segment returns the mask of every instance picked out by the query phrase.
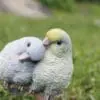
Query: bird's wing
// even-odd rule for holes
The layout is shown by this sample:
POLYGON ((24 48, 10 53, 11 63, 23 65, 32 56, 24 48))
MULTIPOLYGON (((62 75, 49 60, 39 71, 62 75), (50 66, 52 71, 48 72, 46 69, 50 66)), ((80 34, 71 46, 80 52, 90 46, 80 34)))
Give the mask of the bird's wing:
POLYGON ((27 92, 29 89, 30 84, 32 81, 32 73, 33 67, 34 67, 32 63, 28 62, 30 63, 22 62, 24 63, 13 62, 15 61, 11 62, 10 60, 9 65, 9 67, 8 65, 4 74, 5 77, 4 77, 7 83, 8 83, 8 87, 6 88, 11 92, 9 93, 18 94, 23 92, 27 92))
POLYGON ((4 72, 6 68, 8 65, 8 63, 6 59, 0 56, 0 79, 1 81, 4 77, 4 72))

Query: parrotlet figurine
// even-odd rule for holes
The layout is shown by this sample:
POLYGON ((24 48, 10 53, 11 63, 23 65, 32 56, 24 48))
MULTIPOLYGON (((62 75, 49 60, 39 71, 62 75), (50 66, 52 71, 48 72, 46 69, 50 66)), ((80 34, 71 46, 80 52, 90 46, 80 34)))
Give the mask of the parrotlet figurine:
POLYGON ((0 80, 3 80, 4 82, 4 86, 11 92, 16 94, 16 92, 18 90, 21 91, 21 90, 26 91, 27 90, 28 92, 28 87, 29 87, 32 81, 32 74, 34 69, 36 65, 36 62, 40 61, 44 56, 45 50, 45 48, 42 41, 39 39, 35 37, 24 37, 19 39, 8 43, 1 51, 0 54, 0 80), (16 89, 14 88, 18 88, 17 89, 16 91, 16 89), (24 90, 23 89, 24 87, 24 90))
POLYGON ((62 93, 63 89, 68 86, 71 80, 73 71, 73 67, 72 52, 72 45, 71 40, 68 34, 64 30, 57 28, 53 29, 50 29, 47 33, 43 41, 44 46, 47 48, 45 55, 42 61, 39 62, 41 63, 38 63, 34 71, 33 70, 32 85, 30 88, 30 90, 34 92, 37 96, 37 100, 54 100, 54 97, 62 93))

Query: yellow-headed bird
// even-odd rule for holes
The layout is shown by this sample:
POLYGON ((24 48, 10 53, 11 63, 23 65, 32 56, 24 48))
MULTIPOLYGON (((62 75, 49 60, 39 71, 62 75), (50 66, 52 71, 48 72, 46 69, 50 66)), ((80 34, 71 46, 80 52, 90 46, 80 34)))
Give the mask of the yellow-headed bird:
POLYGON ((73 71, 73 67, 72 54, 72 45, 71 40, 69 36, 64 30, 57 28, 56 29, 52 29, 48 31, 43 41, 43 44, 46 46, 47 50, 45 54, 44 58, 36 67, 33 73, 33 81, 31 89, 36 93, 42 93, 40 100, 54 100, 54 97, 57 95, 61 94, 63 89, 69 85, 72 75, 73 71))

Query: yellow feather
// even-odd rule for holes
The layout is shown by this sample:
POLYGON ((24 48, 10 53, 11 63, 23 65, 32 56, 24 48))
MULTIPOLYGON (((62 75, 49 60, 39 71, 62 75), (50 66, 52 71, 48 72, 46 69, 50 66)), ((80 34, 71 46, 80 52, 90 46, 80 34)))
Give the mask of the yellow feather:
POLYGON ((52 41, 62 40, 63 36, 62 34, 65 33, 62 29, 56 28, 57 29, 52 29, 47 32, 46 37, 48 37, 49 40, 52 41))

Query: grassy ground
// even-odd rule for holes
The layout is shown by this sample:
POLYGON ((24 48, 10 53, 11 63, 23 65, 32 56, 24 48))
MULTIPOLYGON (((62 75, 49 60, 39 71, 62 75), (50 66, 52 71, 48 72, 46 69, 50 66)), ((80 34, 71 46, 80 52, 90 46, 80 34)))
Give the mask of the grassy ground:
MULTIPOLYGON (((48 19, 44 20, 35 20, 27 19, 22 17, 18 17, 14 16, 1 14, 0 17, 0 48, 2 48, 7 42, 18 38, 24 36, 35 36, 44 37, 45 34, 47 30, 51 28, 58 27, 65 29, 70 35, 72 40, 73 46, 73 51, 74 67, 74 71, 73 78, 71 84, 68 89, 64 90, 68 93, 64 93, 67 94, 68 100, 100 100, 100 54, 100 8, 98 5, 92 4, 78 4, 75 11, 76 12, 70 13, 54 11, 54 16, 48 19)), ((2 88, 0 88, 0 100, 11 100, 11 96, 10 96, 2 91, 2 88)), ((32 100, 33 98, 29 96, 25 96, 23 97, 14 97, 13 100, 22 100, 32 100)))

